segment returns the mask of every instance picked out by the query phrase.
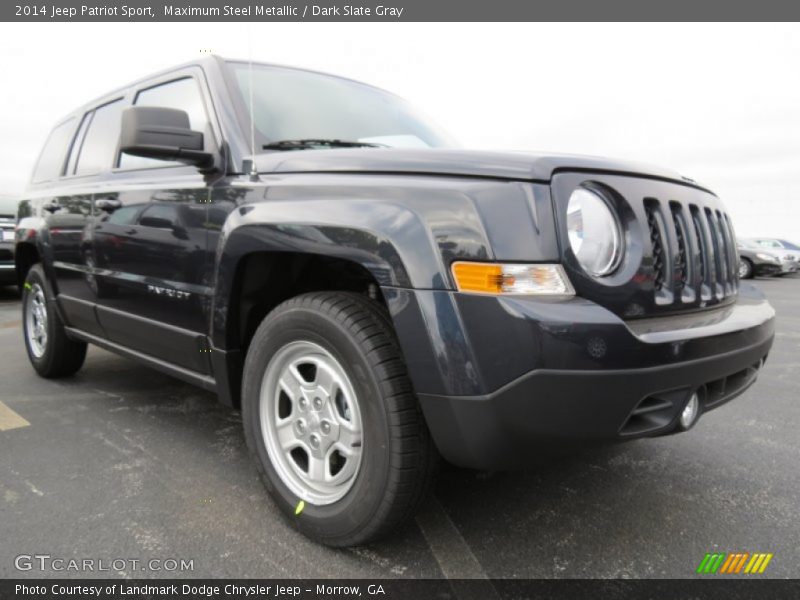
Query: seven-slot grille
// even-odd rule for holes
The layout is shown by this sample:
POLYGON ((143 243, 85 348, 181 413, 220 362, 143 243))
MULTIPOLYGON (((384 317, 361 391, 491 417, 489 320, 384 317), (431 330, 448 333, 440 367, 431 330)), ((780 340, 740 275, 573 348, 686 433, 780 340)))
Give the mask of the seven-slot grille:
POLYGON ((694 304, 698 299, 703 303, 713 300, 720 301, 736 294, 738 287, 738 253, 731 223, 728 215, 717 209, 672 201, 667 203, 651 198, 645 198, 644 205, 652 253, 652 268, 656 305, 694 304))

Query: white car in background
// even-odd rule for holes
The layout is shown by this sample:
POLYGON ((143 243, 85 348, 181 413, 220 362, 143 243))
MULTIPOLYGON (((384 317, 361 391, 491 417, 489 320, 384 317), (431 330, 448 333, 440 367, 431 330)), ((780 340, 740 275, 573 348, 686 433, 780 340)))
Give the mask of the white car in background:
POLYGON ((783 239, 775 238, 753 238, 749 240, 754 244, 771 252, 779 256, 784 267, 783 274, 795 272, 800 268, 800 246, 783 239))

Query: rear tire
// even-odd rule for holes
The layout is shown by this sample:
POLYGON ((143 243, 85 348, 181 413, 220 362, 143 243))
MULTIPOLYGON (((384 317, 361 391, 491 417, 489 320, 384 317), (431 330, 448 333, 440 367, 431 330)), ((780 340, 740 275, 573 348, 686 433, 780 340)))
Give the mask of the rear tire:
POLYGON ((28 271, 22 290, 23 324, 23 332, 26 348, 30 362, 39 375, 46 378, 58 378, 72 375, 80 369, 84 362, 87 350, 87 343, 69 339, 54 304, 53 294, 46 280, 41 264, 36 264, 28 271))
POLYGON ((353 293, 321 292, 302 295, 282 303, 263 320, 252 340, 245 362, 242 400, 243 420, 246 439, 263 481, 278 506, 304 535, 329 546, 354 546, 378 539, 415 513, 431 486, 439 459, 414 394, 390 320, 372 301, 353 293))

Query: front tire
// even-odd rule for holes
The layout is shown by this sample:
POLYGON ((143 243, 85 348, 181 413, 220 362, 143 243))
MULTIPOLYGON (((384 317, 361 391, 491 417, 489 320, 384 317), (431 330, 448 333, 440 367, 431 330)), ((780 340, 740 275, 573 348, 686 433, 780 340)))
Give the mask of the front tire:
POLYGON ((55 308, 51 290, 46 280, 41 264, 36 264, 29 270, 23 285, 22 303, 23 311, 23 333, 29 360, 39 375, 46 378, 56 378, 70 376, 79 370, 84 362, 88 344, 68 339, 63 324, 55 308))
POLYGON ((739 266, 739 275, 740 279, 749 279, 753 278, 754 274, 754 268, 752 263, 749 259, 745 258, 741 258, 739 266))
POLYGON ((265 318, 252 339, 245 363, 242 400, 243 420, 247 442, 265 485, 278 505, 304 535, 330 546, 353 546, 378 539, 414 513, 430 488, 437 463, 437 454, 412 389, 391 323, 381 309, 368 299, 353 293, 322 292, 302 295, 284 302, 265 318))

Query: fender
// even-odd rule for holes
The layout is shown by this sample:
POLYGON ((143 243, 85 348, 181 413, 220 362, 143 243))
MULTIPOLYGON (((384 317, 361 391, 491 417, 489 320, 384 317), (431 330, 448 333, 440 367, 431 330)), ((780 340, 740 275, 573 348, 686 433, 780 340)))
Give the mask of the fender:
POLYGON ((236 327, 231 327, 237 272, 246 255, 258 252, 290 252, 341 258, 363 266, 378 282, 389 309, 414 382, 418 390, 439 391, 456 387, 461 394, 473 393, 482 387, 470 365, 474 365, 451 292, 450 264, 456 260, 552 260, 557 254, 548 187, 522 182, 390 174, 370 177, 360 173, 287 174, 270 178, 268 186, 239 181, 220 191, 220 202, 236 202, 223 225, 213 263, 215 276, 211 323, 212 358, 221 398, 237 398, 237 376, 243 364, 236 327), (462 360, 451 361, 446 354, 456 352, 462 360), (431 328, 426 323, 438 323, 440 327, 431 328))
POLYGON ((439 252, 421 217, 408 208, 396 204, 362 200, 335 202, 328 200, 309 200, 301 202, 293 201, 257 202, 241 206, 232 211, 225 223, 215 257, 216 280, 213 295, 212 344, 218 348, 229 348, 227 313, 233 294, 238 265, 247 255, 257 252, 290 252, 339 258, 354 262, 369 271, 382 288, 443 287, 446 283, 445 268, 439 252))

